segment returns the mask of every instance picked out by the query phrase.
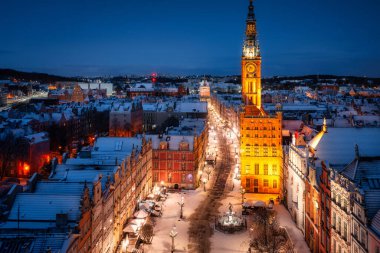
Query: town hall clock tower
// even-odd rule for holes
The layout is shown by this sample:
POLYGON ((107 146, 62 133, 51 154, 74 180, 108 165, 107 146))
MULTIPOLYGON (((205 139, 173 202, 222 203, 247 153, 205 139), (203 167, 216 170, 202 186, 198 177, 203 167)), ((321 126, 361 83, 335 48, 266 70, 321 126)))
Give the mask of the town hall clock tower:
POLYGON ((254 12, 253 0, 250 0, 248 15, 246 22, 245 38, 242 56, 242 101, 244 105, 240 117, 240 156, 241 186, 248 192, 265 194, 282 197, 282 178, 283 174, 282 163, 282 113, 278 111, 275 115, 270 115, 263 109, 261 98, 261 59, 260 50, 257 37, 256 20, 254 12))
POLYGON ((252 0, 250 1, 248 17, 246 21, 246 38, 244 44, 242 58, 242 86, 243 102, 247 105, 254 105, 260 109, 261 107, 261 59, 259 46, 257 38, 256 22, 252 0))

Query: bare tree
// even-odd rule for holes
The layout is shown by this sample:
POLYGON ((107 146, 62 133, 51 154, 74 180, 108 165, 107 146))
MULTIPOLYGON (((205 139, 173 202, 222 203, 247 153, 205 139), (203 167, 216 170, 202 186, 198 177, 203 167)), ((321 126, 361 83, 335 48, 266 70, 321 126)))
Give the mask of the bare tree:
POLYGON ((153 238, 153 226, 151 224, 147 223, 141 228, 141 236, 142 238, 145 242, 146 243, 150 244, 153 238))
POLYGON ((252 233, 251 236, 251 246, 252 248, 261 252, 275 253, 282 252, 289 252, 289 241, 287 237, 286 230, 280 227, 275 217, 275 211, 270 211, 265 208, 261 208, 254 211, 253 218, 253 224, 251 228, 252 233))

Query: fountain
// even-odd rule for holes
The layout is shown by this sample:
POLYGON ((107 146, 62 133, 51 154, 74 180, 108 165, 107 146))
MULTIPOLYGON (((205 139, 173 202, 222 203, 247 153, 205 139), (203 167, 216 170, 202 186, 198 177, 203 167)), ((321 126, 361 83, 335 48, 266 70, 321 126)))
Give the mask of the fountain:
POLYGON ((231 203, 229 203, 229 207, 227 212, 223 215, 220 216, 216 218, 215 225, 215 229, 224 232, 232 233, 246 229, 246 222, 245 218, 244 218, 237 216, 235 212, 233 212, 231 203))

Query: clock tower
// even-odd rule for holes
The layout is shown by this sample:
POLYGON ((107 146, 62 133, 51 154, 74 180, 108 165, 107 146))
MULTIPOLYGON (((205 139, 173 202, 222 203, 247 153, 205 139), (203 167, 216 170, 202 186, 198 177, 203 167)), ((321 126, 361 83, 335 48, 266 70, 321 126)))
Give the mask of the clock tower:
POLYGON ((261 100, 261 56, 257 37, 256 20, 254 12, 253 0, 250 0, 248 16, 246 23, 246 29, 242 57, 242 99, 244 104, 244 108, 240 114, 240 159, 241 185, 246 191, 261 194, 267 194, 268 198, 275 196, 282 197, 282 183, 283 179, 282 158, 282 113, 278 112, 273 115, 268 114, 263 108, 261 100))
POLYGON ((256 21, 254 11, 253 0, 250 0, 249 10, 248 15, 246 22, 246 31, 245 33, 246 37, 244 42, 242 58, 242 97, 244 105, 253 105, 257 107, 257 109, 261 109, 261 59, 259 45, 257 37, 256 21))

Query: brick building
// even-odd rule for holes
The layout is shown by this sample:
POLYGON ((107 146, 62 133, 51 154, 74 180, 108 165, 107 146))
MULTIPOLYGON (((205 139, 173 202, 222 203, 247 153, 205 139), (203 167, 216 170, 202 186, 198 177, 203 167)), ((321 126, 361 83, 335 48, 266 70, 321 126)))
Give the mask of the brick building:
MULTIPOLYGON (((0 232, 9 235, 15 234, 19 239, 28 238, 34 242, 33 250, 40 252, 45 252, 49 249, 53 252, 67 252, 71 253, 82 252, 115 252, 123 236, 123 229, 128 219, 132 217, 139 201, 145 199, 152 189, 152 154, 151 143, 142 138, 97 138, 93 150, 79 158, 63 160, 63 164, 53 163, 53 170, 48 181, 37 181, 37 174, 28 181, 27 193, 11 193, 9 200, 12 209, 5 216, 5 221, 0 226, 0 232)), ((1 235, 0 241, 4 241, 1 235)))
POLYGON ((205 158, 205 153, 208 136, 208 131, 206 121, 198 119, 186 119, 181 122, 180 127, 170 129, 166 134, 158 135, 148 135, 147 138, 152 140, 153 158, 153 184, 159 184, 162 182, 168 187, 178 189, 178 188, 195 189, 199 184, 199 170, 203 169, 205 158))
POLYGON ((20 159, 17 163, 17 172, 11 169, 11 175, 15 176, 24 177, 28 177, 32 175, 36 172, 41 174, 41 168, 46 164, 50 162, 50 140, 47 132, 42 132, 38 133, 25 136, 21 139, 20 153, 21 153, 20 159))
POLYGON ((119 104, 114 104, 110 112, 109 121, 109 136, 124 137, 131 137, 137 134, 142 132, 143 120, 143 108, 141 102, 135 101, 131 102, 127 102, 119 104))

